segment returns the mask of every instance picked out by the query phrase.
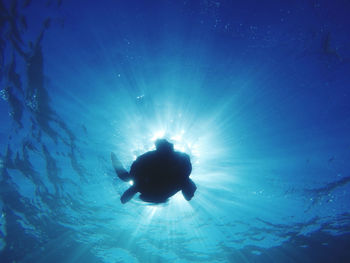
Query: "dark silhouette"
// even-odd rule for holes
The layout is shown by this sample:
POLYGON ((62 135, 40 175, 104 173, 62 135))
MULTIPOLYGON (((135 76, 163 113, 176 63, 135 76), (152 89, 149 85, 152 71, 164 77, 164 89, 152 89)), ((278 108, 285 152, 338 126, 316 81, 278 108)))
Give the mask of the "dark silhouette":
POLYGON ((119 178, 124 181, 133 181, 133 185, 129 189, 125 191, 121 198, 123 204, 131 200, 136 193, 140 191, 140 199, 146 202, 159 203, 165 202, 176 193, 181 190, 184 197, 187 201, 191 200, 197 188, 193 181, 189 178, 192 168, 189 156, 185 153, 174 151, 173 145, 164 139, 159 139, 155 142, 156 150, 147 152, 136 159, 132 165, 129 173, 125 170, 113 152, 111 155, 112 163, 119 178))

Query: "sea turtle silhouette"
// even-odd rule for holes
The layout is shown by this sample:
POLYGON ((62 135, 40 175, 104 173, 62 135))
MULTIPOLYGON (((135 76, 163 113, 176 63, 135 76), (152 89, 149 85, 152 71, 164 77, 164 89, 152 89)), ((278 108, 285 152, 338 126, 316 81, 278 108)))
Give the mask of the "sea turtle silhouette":
POLYGON ((187 201, 191 200, 197 188, 193 181, 189 177, 191 173, 192 169, 190 158, 186 153, 175 151, 172 143, 170 143, 165 139, 159 139, 155 141, 156 150, 147 152, 138 157, 133 163, 128 174, 121 163, 113 152, 111 154, 112 163, 116 173, 120 179, 126 182, 133 181, 133 185, 128 189, 124 193, 121 197, 121 201, 123 204, 131 200, 136 193, 140 192, 140 199, 146 202, 155 203, 161 203, 165 202, 176 193, 181 190, 184 197, 187 201))

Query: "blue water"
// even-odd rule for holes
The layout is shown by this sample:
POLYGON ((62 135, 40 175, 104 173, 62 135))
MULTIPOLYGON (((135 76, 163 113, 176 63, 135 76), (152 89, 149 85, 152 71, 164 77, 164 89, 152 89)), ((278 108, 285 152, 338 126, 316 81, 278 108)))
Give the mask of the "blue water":
POLYGON ((120 262, 214 262, 350 262, 350 68, 349 1, 257 1, 202 0, 104 1, 4 0, 0 4, 0 96, 0 262, 87 262, 115 263, 120 262), (177 149, 190 154, 193 167, 192 178, 198 188, 193 199, 188 203, 179 192, 164 205, 148 205, 137 198, 122 206, 120 196, 130 186, 116 178, 109 155, 114 151, 128 169, 136 157, 152 148, 154 139, 164 137, 172 141, 177 149))

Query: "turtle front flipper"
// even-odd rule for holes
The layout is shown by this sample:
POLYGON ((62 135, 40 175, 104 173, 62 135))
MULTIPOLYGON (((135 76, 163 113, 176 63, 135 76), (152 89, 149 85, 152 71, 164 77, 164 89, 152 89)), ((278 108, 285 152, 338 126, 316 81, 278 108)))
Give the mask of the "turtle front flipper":
POLYGON ((121 197, 121 199, 120 199, 122 204, 124 204, 131 200, 133 197, 138 191, 135 186, 131 186, 130 188, 125 191, 121 197))
POLYGON ((126 181, 130 181, 131 177, 129 173, 125 169, 119 160, 113 152, 111 152, 111 158, 113 167, 117 175, 121 180, 126 181))
POLYGON ((187 201, 190 201, 194 195, 195 192, 197 188, 194 182, 189 178, 185 181, 185 182, 182 187, 182 193, 184 197, 187 201))

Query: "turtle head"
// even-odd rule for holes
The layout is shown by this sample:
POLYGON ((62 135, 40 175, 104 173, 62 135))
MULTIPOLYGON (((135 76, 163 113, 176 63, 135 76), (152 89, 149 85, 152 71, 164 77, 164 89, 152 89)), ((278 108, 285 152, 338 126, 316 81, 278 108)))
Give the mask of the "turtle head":
POLYGON ((156 149, 157 151, 166 152, 173 152, 174 150, 174 145, 166 140, 167 139, 157 139, 155 142, 156 149))

